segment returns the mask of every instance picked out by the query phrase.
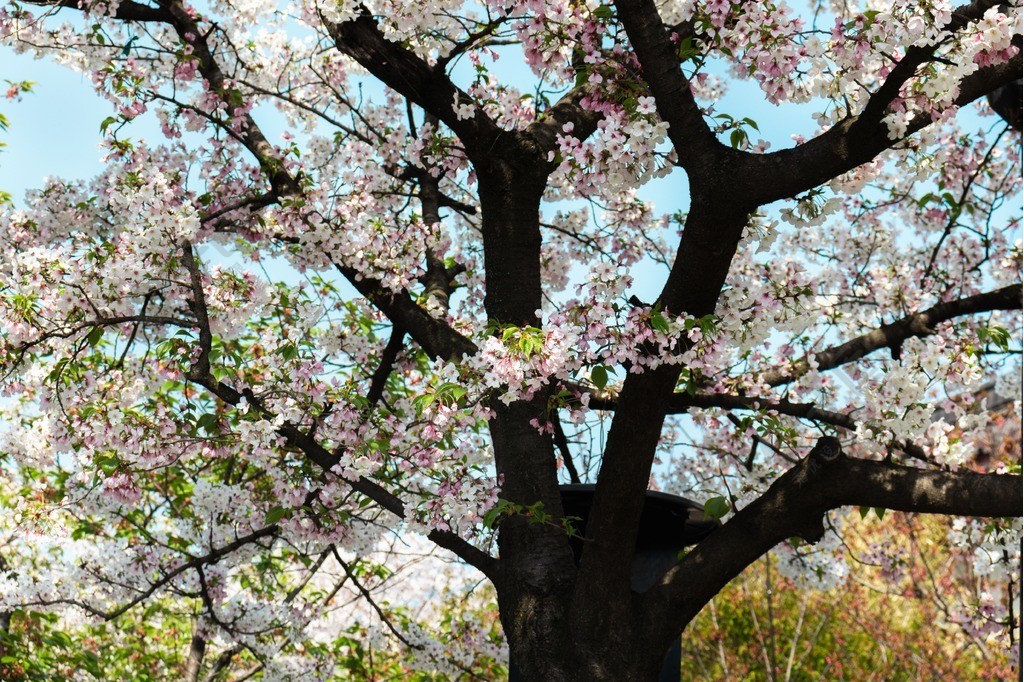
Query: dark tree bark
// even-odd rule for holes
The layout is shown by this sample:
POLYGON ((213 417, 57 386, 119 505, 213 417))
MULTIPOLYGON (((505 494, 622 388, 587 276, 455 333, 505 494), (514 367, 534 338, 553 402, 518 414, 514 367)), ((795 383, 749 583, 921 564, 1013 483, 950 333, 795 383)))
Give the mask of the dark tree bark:
POLYGON ((206 640, 202 635, 197 633, 192 636, 186 665, 185 678, 186 682, 198 682, 206 650, 206 640))

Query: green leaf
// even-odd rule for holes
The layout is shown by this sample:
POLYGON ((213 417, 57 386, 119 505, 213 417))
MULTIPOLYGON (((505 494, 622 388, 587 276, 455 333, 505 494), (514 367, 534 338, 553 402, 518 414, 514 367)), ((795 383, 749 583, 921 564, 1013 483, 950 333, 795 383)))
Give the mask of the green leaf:
POLYGON ((606 368, 602 365, 598 365, 593 367, 590 375, 591 381, 598 390, 603 390, 607 384, 608 380, 608 373, 606 368))
POLYGON ((416 408, 418 413, 422 414, 423 411, 435 401, 438 397, 436 393, 428 393, 417 396, 413 400, 413 404, 416 408))
POLYGON ((1003 351, 1007 351, 1012 337, 1006 329, 999 326, 993 326, 979 328, 978 333, 978 339, 983 344, 990 343, 1003 351))
POLYGON ((118 457, 111 455, 97 455, 94 459, 94 463, 102 470, 107 473, 112 473, 120 466, 121 462, 118 457))
POLYGON ((281 347, 277 352, 287 361, 292 360, 299 356, 298 350, 294 344, 289 343, 281 347))
POLYGON ((859 509, 860 518, 865 519, 870 512, 872 508, 865 506, 860 506, 859 509))
POLYGON ((499 508, 495 507, 490 510, 483 515, 482 520, 483 525, 488 529, 492 529, 494 528, 500 514, 499 508))
POLYGON ((693 41, 692 37, 686 37, 681 40, 678 49, 678 57, 681 62, 685 62, 688 61, 696 55, 698 51, 693 45, 693 41))
POLYGON ((103 328, 98 326, 93 328, 87 336, 87 341, 91 347, 96 347, 99 343, 103 336, 104 332, 103 328))
POLYGON ((217 418, 215 414, 211 413, 203 413, 196 421, 196 428, 205 430, 206 432, 211 433, 215 431, 215 426, 217 418))
POLYGON ((286 515, 287 511, 286 509, 280 506, 273 506, 268 512, 266 516, 265 523, 268 525, 274 524, 281 520, 286 515))
POLYGON ((731 504, 724 496, 717 496, 707 500, 704 505, 704 509, 706 516, 716 519, 720 519, 726 515, 731 509, 731 504))
POLYGON ((81 664, 85 669, 85 670, 98 679, 102 679, 104 676, 101 670, 99 657, 93 652, 86 650, 82 652, 82 660, 81 664))
POLYGON ((487 528, 492 529, 499 523, 501 519, 518 511, 516 505, 505 499, 499 498, 495 506, 483 515, 482 522, 487 528))
POLYGON ((651 327, 656 330, 664 333, 668 333, 670 329, 666 318, 659 312, 656 311, 652 313, 650 320, 651 327))
POLYGON ((608 5, 601 5, 592 11, 593 16, 599 19, 609 20, 614 18, 614 9, 608 5))

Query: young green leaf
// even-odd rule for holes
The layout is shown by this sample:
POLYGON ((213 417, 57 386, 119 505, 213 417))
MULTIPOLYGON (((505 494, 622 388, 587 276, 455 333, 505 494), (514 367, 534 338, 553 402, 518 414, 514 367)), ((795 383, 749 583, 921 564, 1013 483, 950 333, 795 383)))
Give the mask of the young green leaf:
POLYGON ((731 504, 725 497, 721 496, 709 498, 705 503, 704 508, 706 516, 716 519, 720 519, 726 515, 731 509, 731 504))
POLYGON ((266 516, 265 522, 268 526, 274 524, 281 520, 286 514, 287 510, 280 506, 273 506, 268 512, 266 516))

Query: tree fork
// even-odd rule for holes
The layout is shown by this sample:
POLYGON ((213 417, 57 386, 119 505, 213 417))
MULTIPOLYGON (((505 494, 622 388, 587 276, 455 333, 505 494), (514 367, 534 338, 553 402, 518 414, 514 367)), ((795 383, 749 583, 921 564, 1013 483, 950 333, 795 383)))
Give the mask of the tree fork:
POLYGON ((777 544, 796 536, 813 543, 823 536, 822 518, 828 511, 845 506, 863 506, 898 511, 984 517, 1017 517, 1024 503, 1021 475, 939 471, 846 457, 835 438, 824 437, 799 464, 780 476, 761 497, 750 503, 679 561, 641 600, 647 637, 657 638, 667 647, 674 635, 669 635, 663 623, 673 623, 672 632, 680 632, 728 582, 777 544))
MULTIPOLYGON (((624 382, 608 437, 586 534, 588 541, 582 556, 574 603, 578 606, 597 600, 607 601, 618 619, 632 613, 629 578, 640 516, 657 446, 668 407, 682 368, 675 364, 664 364, 640 374, 630 374, 624 382)), ((693 187, 694 203, 682 234, 675 262, 659 301, 673 314, 687 313, 698 317, 713 313, 748 214, 714 195, 708 196, 693 187)), ((597 632, 607 625, 605 615, 598 615, 595 621, 579 626, 597 632)))

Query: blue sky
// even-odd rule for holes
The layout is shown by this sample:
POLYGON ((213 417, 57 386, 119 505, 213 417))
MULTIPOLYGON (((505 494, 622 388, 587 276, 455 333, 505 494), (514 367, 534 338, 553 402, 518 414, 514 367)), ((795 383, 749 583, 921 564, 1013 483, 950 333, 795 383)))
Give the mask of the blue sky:
MULTIPOLYGON (((87 77, 47 61, 35 60, 27 55, 18 55, 5 47, 0 54, 0 77, 12 81, 35 81, 34 92, 26 94, 21 102, 0 101, 0 111, 9 119, 10 127, 2 139, 7 145, 0 154, 0 188, 12 194, 16 203, 20 203, 24 190, 41 186, 45 176, 61 176, 71 178, 89 178, 101 169, 100 122, 112 112, 112 105, 96 95, 87 77)), ((151 121, 147 121, 151 136, 158 133, 151 121)))
MULTIPOLYGON (((10 120, 10 128, 1 139, 7 144, 0 156, 0 189, 10 193, 19 204, 25 190, 41 186, 44 177, 87 178, 101 171, 100 122, 113 112, 112 104, 95 94, 88 77, 47 60, 37 60, 26 54, 17 54, 7 47, 0 47, 0 78, 10 81, 35 81, 34 90, 18 102, 0 100, 0 111, 10 120)), ((808 134, 814 129, 807 114, 793 116, 796 106, 775 107, 765 104, 756 85, 753 81, 731 84, 729 93, 715 106, 719 110, 742 116, 751 116, 760 124, 761 132, 751 137, 768 139, 776 148, 791 144, 789 136, 794 133, 808 134)), ((645 197, 659 204, 678 202, 680 177, 674 176, 645 187, 645 197)), ((147 114, 134 121, 126 133, 134 139, 146 139, 155 143, 162 137, 153 115, 147 114)), ((499 65, 510 74, 527 72, 512 65, 512 59, 502 59, 499 65)), ((265 114, 259 121, 270 131, 275 127, 265 114)))
MULTIPOLYGON (((9 48, 0 46, 0 78, 11 81, 34 81, 33 91, 17 102, 0 100, 0 111, 9 119, 10 127, 0 139, 8 145, 0 153, 0 190, 10 193, 16 206, 22 205, 25 191, 40 187, 48 175, 68 179, 88 179, 102 171, 103 150, 100 123, 114 112, 112 104, 95 93, 88 77, 46 59, 38 60, 27 54, 17 54, 9 48)), ((752 139, 766 138, 777 148, 789 146, 793 132, 809 134, 813 131, 808 109, 794 105, 776 107, 765 103, 756 84, 749 81, 731 84, 726 96, 716 104, 716 109, 738 117, 751 116, 759 123, 761 133, 752 133, 752 139), (794 130, 794 121, 803 123, 794 130)), ((654 203, 656 210, 669 213, 684 208, 687 200, 686 181, 679 171, 668 177, 652 181, 641 190, 641 197, 654 203)), ((662 267, 633 267, 634 284, 629 291, 644 300, 653 300, 661 290, 666 273, 662 267)), ((531 83, 532 75, 514 48, 502 48, 503 57, 493 65, 497 76, 512 83, 531 83)), ((158 145, 163 138, 154 114, 150 111, 133 121, 121 134, 137 141, 145 140, 158 145)), ((274 143, 284 128, 282 117, 269 106, 255 111, 255 117, 274 143)), ((474 72, 466 59, 456 65, 454 76, 460 85, 468 86, 474 72)), ((289 268, 267 262, 273 278, 294 282, 299 276, 289 268)), ((224 252, 215 258, 226 265, 236 260, 224 252)), ((371 85, 366 92, 373 96, 371 85)))
MULTIPOLYGON (((69 179, 87 179, 102 171, 101 122, 113 113, 113 105, 96 94, 88 77, 46 60, 37 60, 0 45, 0 78, 12 81, 35 81, 34 89, 19 102, 0 100, 0 111, 9 119, 10 127, 0 138, 7 145, 0 153, 0 190, 10 193, 16 205, 21 205, 26 190, 41 186, 47 175, 69 179)), ((727 94, 715 103, 716 112, 730 113, 735 118, 750 117, 757 121, 760 131, 751 133, 751 140, 766 139, 777 149, 791 146, 793 134, 813 136, 812 106, 792 104, 768 105, 754 80, 737 81, 730 78, 727 94)), ((687 201, 686 182, 680 171, 652 182, 641 189, 641 197, 654 203, 656 212, 670 213, 685 207, 687 201)), ((502 48, 502 58, 493 65, 495 75, 512 83, 527 84, 532 76, 513 48, 502 48)), ((638 267, 633 269, 635 282, 630 292, 645 300, 653 300, 659 292, 666 272, 660 267, 638 267)), ((154 114, 150 110, 122 131, 122 135, 159 145, 163 138, 154 114)), ((271 106, 256 109, 255 117, 274 143, 284 129, 283 118, 271 106)), ((460 85, 467 86, 474 75, 466 59, 456 65, 454 76, 460 85)), ((292 281, 295 274, 275 268, 273 276, 292 281)), ((965 107, 958 116, 978 119, 970 107, 965 107)), ((711 69, 724 75, 724 66, 716 65, 711 69)), ((375 95, 372 84, 365 91, 371 97, 375 95)))

